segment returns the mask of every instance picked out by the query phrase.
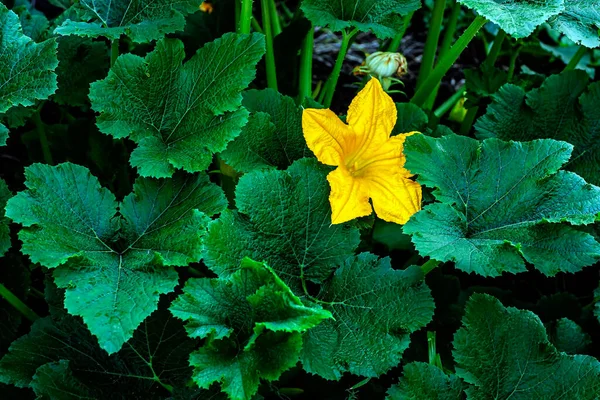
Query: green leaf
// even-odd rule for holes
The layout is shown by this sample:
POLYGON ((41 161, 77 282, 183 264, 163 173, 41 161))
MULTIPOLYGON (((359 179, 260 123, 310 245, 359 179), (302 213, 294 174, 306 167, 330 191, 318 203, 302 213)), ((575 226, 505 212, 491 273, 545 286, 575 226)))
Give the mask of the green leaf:
POLYGON ((37 386, 40 391, 57 390, 48 386, 53 381, 57 382, 59 387, 65 384, 72 391, 81 389, 80 385, 85 387, 85 395, 91 398, 100 399, 114 398, 116 394, 126 395, 127 398, 167 398, 159 382, 166 385, 184 385, 190 379, 192 370, 188 365, 188 356, 197 345, 197 341, 188 338, 181 322, 165 311, 156 311, 137 329, 132 338, 122 350, 110 356, 98 346, 97 342, 78 318, 69 315, 62 310, 52 310, 51 316, 35 321, 30 332, 13 342, 9 352, 0 361, 0 382, 15 385, 19 387, 37 386), (70 375, 79 382, 73 387, 70 375), (64 370, 63 376, 59 377, 60 367, 64 370), (68 361, 68 370, 66 365, 61 360, 68 361))
POLYGON ((12 194, 4 180, 0 179, 0 257, 2 257, 11 246, 10 234, 9 225, 9 219, 5 217, 5 208, 8 201, 12 194))
POLYGON ((257 392, 260 378, 270 381, 276 380, 283 372, 296 364, 301 345, 301 332, 315 326, 324 319, 331 318, 331 314, 318 306, 306 307, 267 265, 244 258, 236 272, 227 278, 213 279, 192 279, 187 282, 182 295, 175 300, 170 308, 173 315, 187 322, 186 327, 189 336, 195 338, 208 338, 207 342, 190 356, 190 364, 195 367, 193 378, 199 387, 208 389, 213 382, 220 382, 223 390, 234 400, 248 400, 257 392))
POLYGON ((412 267, 406 270, 392 270, 389 258, 378 259, 374 254, 363 253, 355 257, 348 258, 323 287, 316 301, 332 313, 334 319, 324 321, 304 335, 301 359, 304 369, 310 373, 317 374, 326 379, 339 380, 344 372, 349 372, 358 376, 377 377, 400 363, 403 353, 409 346, 411 333, 423 327, 432 320, 434 304, 429 290, 423 281, 423 275, 418 267, 412 267))
POLYGON ((59 287, 66 288, 65 305, 70 313, 81 316, 92 333, 98 337, 101 347, 109 353, 118 351, 141 322, 156 309, 160 294, 171 292, 177 284, 178 276, 172 266, 182 266, 199 261, 201 253, 201 240, 210 216, 222 210, 227 205, 222 192, 204 176, 176 176, 171 180, 137 179, 133 192, 119 205, 109 191, 101 187, 97 179, 85 168, 68 163, 53 167, 36 163, 25 170, 27 190, 18 194, 8 202, 7 216, 24 227, 18 234, 23 243, 22 251, 34 261, 54 270, 54 280, 59 287))
POLYGON ((56 102, 60 104, 65 104, 73 106, 82 106, 88 103, 89 84, 105 77, 109 67, 108 48, 104 42, 73 36, 67 36, 58 38, 58 54, 59 64, 56 71, 58 75, 58 89, 53 97, 56 102))
POLYGON ((572 41, 590 48, 595 48, 600 47, 600 0, 569 0, 565 2, 565 11, 550 20, 550 25, 554 28, 563 33, 572 41))
POLYGON ((557 350, 572 355, 585 352, 591 343, 591 338, 578 324, 567 318, 562 318, 549 325, 550 340, 557 350))
POLYGON ((40 400, 71 400, 88 399, 93 400, 93 397, 88 397, 90 390, 73 376, 73 374, 69 368, 69 360, 61 360, 57 362, 51 362, 43 365, 37 369, 30 385, 40 400))
POLYGON ((155 1, 145 0, 81 0, 73 7, 81 20, 75 21, 67 18, 54 32, 60 35, 74 35, 95 38, 102 36, 114 41, 122 35, 127 35, 133 41, 137 43, 144 43, 163 38, 165 34, 183 30, 185 23, 185 16, 198 10, 199 1, 189 0, 159 0, 155 1))
POLYGON ((304 0, 301 7, 306 17, 315 25, 326 26, 335 31, 341 31, 352 26, 364 32, 371 30, 378 37, 382 39, 394 36, 400 27, 402 22, 398 15, 405 15, 420 8, 421 0, 385 0, 366 2, 358 0, 304 0))
POLYGON ((596 302, 595 303, 594 310, 594 314, 600 323, 600 285, 594 292, 594 298, 596 302))
POLYGON ((182 65, 185 55, 182 42, 178 40, 165 39, 158 42, 155 49, 144 58, 129 54, 121 55, 105 79, 91 84, 90 95, 93 109, 98 112, 97 125, 102 132, 118 138, 128 137, 139 145, 133 152, 130 161, 142 176, 170 177, 177 168, 192 172, 205 170, 211 162, 213 154, 224 150, 229 142, 237 136, 247 121, 248 113, 241 105, 242 97, 240 93, 254 79, 256 63, 262 58, 264 51, 264 38, 262 34, 242 35, 229 33, 203 47, 188 61, 182 65))
POLYGON ((454 336, 454 349, 453 353, 456 363, 456 374, 471 386, 467 391, 469 399, 510 398, 525 400, 552 399, 567 399, 594 400, 600 392, 600 363, 592 357, 579 355, 572 356, 561 353, 549 342, 543 325, 537 316, 531 312, 510 307, 506 308, 496 299, 488 295, 474 294, 468 301, 462 327, 454 336))
POLYGON ((505 140, 516 140, 527 141, 535 139, 546 138, 566 141, 574 145, 573 156, 565 168, 578 174, 591 183, 600 185, 600 111, 598 107, 600 100, 600 81, 589 85, 589 78, 584 71, 569 71, 548 77, 540 88, 526 92, 518 86, 507 84, 493 97, 493 103, 489 106, 485 115, 479 119, 475 125, 478 137, 483 138, 495 137, 505 140))
POLYGON ((221 155, 224 160, 237 171, 246 172, 273 167, 283 169, 288 167, 295 161, 309 154, 302 130, 302 111, 291 98, 271 89, 259 90, 251 90, 244 93, 243 106, 251 112, 248 123, 243 129, 239 137, 232 141, 221 155))
POLYGON ((397 385, 391 387, 388 391, 387 400, 459 400, 464 398, 462 381, 454 375, 447 376, 442 370, 435 366, 421 362, 414 362, 404 366, 403 375, 397 385))
POLYGON ((549 18, 557 15, 565 10, 565 0, 458 0, 458 2, 472 9, 489 20, 500 26, 500 28, 510 35, 516 38, 523 38, 528 36, 540 25, 548 20, 549 18))
POLYGON ((426 130, 428 122, 428 116, 421 108, 411 103, 396 103, 397 113, 397 120, 392 133, 392 135, 417 131, 422 132, 426 130))
POLYGON ((522 257, 546 275, 551 276, 559 272, 576 272, 600 259, 600 244, 590 235, 570 226, 591 224, 600 210, 600 188, 590 185, 574 173, 558 170, 569 158, 573 147, 567 143, 548 139, 522 143, 488 139, 481 142, 465 137, 450 135, 437 139, 415 134, 407 140, 405 147, 408 170, 419 175, 417 181, 436 190, 432 193, 440 203, 429 204, 406 224, 404 232, 413 235, 413 242, 420 254, 441 261, 454 261, 458 269, 486 276, 497 276, 504 272, 515 273, 527 271, 522 257))
MULTIPOLYGON (((0 83, 0 113, 4 113, 11 107, 20 105, 29 106, 34 104, 35 100, 48 98, 57 89, 57 80, 54 71, 58 63, 56 55, 56 43, 53 38, 37 44, 24 34, 17 15, 0 3, 0 66, 0 83)), ((0 123, 0 145, 4 145, 8 136, 8 129, 0 123)))
POLYGON ((27 0, 26 5, 15 6, 13 10, 19 17, 23 32, 26 35, 36 42, 40 42, 48 38, 48 30, 50 23, 44 14, 31 6, 31 5, 27 0))
POLYGON ((354 252, 359 242, 359 231, 350 224, 332 225, 329 201, 329 186, 326 180, 328 168, 321 166, 313 159, 303 159, 295 162, 286 171, 272 170, 251 172, 241 177, 236 188, 236 203, 238 211, 224 211, 218 219, 210 223, 203 256, 205 264, 222 278, 234 272, 243 256, 266 262, 296 293, 302 293, 301 285, 305 279, 316 282, 321 282, 329 277, 335 268, 354 252))

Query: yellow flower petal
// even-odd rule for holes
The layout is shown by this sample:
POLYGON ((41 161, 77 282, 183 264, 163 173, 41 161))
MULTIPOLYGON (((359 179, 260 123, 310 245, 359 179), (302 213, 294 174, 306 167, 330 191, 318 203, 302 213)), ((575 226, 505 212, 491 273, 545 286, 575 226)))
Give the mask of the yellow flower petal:
POLYGON ((334 171, 328 174, 327 179, 331 187, 331 190, 329 198, 332 210, 332 224, 338 224, 349 221, 356 218, 372 214, 372 208, 369 202, 369 195, 360 179, 355 179, 348 171, 345 167, 341 166, 334 171))
POLYGON ((401 224, 405 224, 413 214, 420 210, 421 198, 421 187, 418 183, 399 176, 388 176, 379 177, 371 182, 368 189, 373 202, 373 206, 378 217, 386 221, 401 224))
POLYGON ((315 155, 319 161, 325 164, 336 166, 343 163, 344 155, 344 149, 350 148, 354 148, 355 136, 351 129, 345 124, 329 109, 304 109, 302 117, 302 125, 305 139, 309 148, 315 155))
POLYGON ((352 101, 347 114, 347 121, 350 126, 361 138, 359 147, 370 144, 375 145, 384 141, 389 138, 397 119, 397 109, 392 99, 383 89, 379 81, 375 78, 371 78, 365 86, 352 101))

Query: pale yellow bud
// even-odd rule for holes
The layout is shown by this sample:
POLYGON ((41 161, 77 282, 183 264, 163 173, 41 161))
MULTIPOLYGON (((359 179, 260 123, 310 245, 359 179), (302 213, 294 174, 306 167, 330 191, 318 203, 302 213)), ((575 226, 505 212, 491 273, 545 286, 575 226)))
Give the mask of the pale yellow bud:
POLYGON ((365 61, 366 67, 369 70, 371 74, 380 78, 385 78, 395 76, 393 75, 400 76, 405 75, 408 71, 406 58, 401 53, 383 52, 378 51, 368 56, 365 61))

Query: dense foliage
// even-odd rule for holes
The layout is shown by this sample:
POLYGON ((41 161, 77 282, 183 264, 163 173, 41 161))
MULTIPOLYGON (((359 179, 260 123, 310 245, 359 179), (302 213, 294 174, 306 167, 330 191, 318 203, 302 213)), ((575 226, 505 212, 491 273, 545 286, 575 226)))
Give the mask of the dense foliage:
POLYGON ((387 399, 444 400, 449 399, 600 400, 600 155, 600 0, 210 0, 1 0, 0 11, 0 393, 1 399, 387 399))

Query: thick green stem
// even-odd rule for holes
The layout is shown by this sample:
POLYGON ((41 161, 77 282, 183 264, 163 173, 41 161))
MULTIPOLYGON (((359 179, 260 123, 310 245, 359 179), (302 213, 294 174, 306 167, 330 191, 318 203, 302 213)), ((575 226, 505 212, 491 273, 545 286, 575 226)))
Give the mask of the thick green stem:
POLYGON ((241 5, 239 21, 238 29, 238 33, 249 34, 251 30, 252 10, 253 0, 241 0, 241 5))
POLYGON ((111 47, 110 66, 112 67, 115 63, 119 55, 119 39, 114 39, 111 43, 111 47))
MULTIPOLYGON (((438 57, 443 58, 450 48, 453 41, 456 30, 458 19, 460 12, 460 4, 454 0, 452 6, 451 11, 444 34, 442 41, 439 47, 439 52, 438 57)), ((440 86, 439 82, 429 97, 424 107, 425 109, 429 110, 433 108, 437 97, 440 86)))
POLYGON ((281 24, 277 10, 275 0, 268 0, 269 4, 269 8, 271 19, 273 36, 276 36, 282 32, 281 24))
POLYGON ((262 28, 260 25, 256 19, 256 18, 253 17, 251 21, 251 25, 253 29, 257 32, 265 34, 264 33, 262 28))
POLYGON ((575 69, 583 57, 587 52, 588 48, 584 46, 581 46, 569 62, 565 68, 564 71, 573 70, 575 69))
POLYGON ((389 44, 387 48, 387 52, 397 52, 403 38, 410 24, 412 18, 415 12, 411 12, 405 16, 404 15, 403 24, 400 30, 392 39, 389 44))
POLYGON ((426 262, 420 267, 424 275, 426 275, 438 266, 441 262, 437 260, 431 259, 426 262))
POLYGON ((324 90, 325 90, 324 101, 323 103, 326 108, 330 107, 337 84, 338 79, 341 71, 342 65, 348 50, 351 40, 357 31, 355 29, 348 34, 344 29, 342 32, 342 40, 339 52, 337 56, 335 65, 329 77, 324 90))
POLYGON ((458 20, 459 14, 460 16, 461 4, 454 0, 451 9, 450 15, 448 19, 443 38, 439 48, 439 58, 443 57, 448 52, 452 45, 456 31, 458 20))
POLYGON ((314 30, 312 24, 311 24, 303 43, 300 56, 299 88, 297 103, 301 104, 306 97, 312 97, 312 70, 314 38, 314 30))
POLYGON ((33 322, 40 318, 39 316, 24 303, 8 289, 2 284, 0 284, 0 297, 4 298, 11 305, 28 319, 33 322))
POLYGON ((471 129, 478 112, 479 108, 478 106, 475 106, 469 109, 468 109, 464 119, 463 119, 459 132, 462 135, 468 135, 471 129))
POLYGON ((450 49, 445 56, 440 59, 437 65, 425 81, 417 91, 411 100, 411 102, 419 106, 422 106, 436 86, 440 83, 443 77, 456 61, 460 55, 466 48, 476 35, 479 30, 484 26, 487 21, 484 17, 478 15, 456 42, 450 49))
POLYGON ((512 52, 509 63, 509 68, 507 76, 507 82, 511 82, 514 75, 516 65, 516 61, 520 53, 522 47, 518 47, 517 49, 512 52))
POLYGON ((275 62, 273 43, 273 32, 271 24, 270 0, 261 0, 262 16, 263 28, 266 39, 266 53, 265 57, 267 80, 268 87, 277 90, 277 80, 275 62))
POLYGON ((435 117, 440 118, 453 108, 456 103, 460 100, 466 91, 466 85, 462 85, 456 92, 434 111, 435 117))
POLYGON ((429 364, 436 366, 441 369, 443 369, 443 365, 442 365, 440 356, 437 352, 436 339, 436 332, 429 331, 427 332, 428 350, 428 354, 429 364))
POLYGON ((427 78, 433 69, 440 35, 446 2, 446 0, 435 0, 433 8, 433 12, 423 54, 416 87, 419 89, 427 78))
POLYGON ((497 34, 492 46, 482 66, 489 68, 493 67, 497 59, 502 47, 506 34, 503 30, 500 29, 497 34))
POLYGON ((41 111, 45 103, 43 101, 38 107, 36 111, 33 115, 33 120, 37 130, 44 159, 47 164, 52 165, 54 164, 53 159, 50 148, 45 129, 45 125, 41 119, 41 111))

